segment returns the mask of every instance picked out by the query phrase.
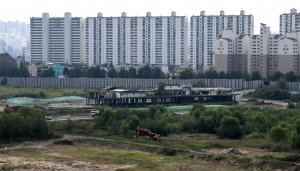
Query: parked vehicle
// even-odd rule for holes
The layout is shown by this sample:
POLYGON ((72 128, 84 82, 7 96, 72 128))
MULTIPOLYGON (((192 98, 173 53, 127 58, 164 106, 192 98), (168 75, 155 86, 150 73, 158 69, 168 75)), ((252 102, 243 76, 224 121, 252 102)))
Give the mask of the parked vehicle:
POLYGON ((98 111, 91 111, 90 113, 92 117, 93 117, 100 112, 98 111))
POLYGON ((45 116, 45 119, 48 120, 52 120, 52 117, 50 116, 45 116))

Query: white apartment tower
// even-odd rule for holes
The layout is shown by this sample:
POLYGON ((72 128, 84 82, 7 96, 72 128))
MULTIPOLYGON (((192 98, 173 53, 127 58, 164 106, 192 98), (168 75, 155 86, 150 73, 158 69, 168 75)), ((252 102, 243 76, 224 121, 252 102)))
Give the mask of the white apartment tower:
POLYGON ((31 37, 31 62, 47 61, 55 63, 59 63, 74 64, 85 63, 85 19, 80 17, 72 17, 71 13, 68 12, 64 14, 64 17, 49 17, 49 13, 43 13, 41 18, 39 17, 30 17, 31 29, 30 33, 31 37))
POLYGON ((151 16, 151 12, 147 12, 146 16, 140 17, 137 16, 133 17, 128 17, 124 11, 120 17, 104 17, 102 13, 98 13, 98 17, 88 17, 86 20, 86 61, 89 66, 97 65, 107 63, 120 64, 124 63, 131 64, 150 64, 159 65, 163 64, 174 65, 181 65, 187 63, 188 51, 188 33, 187 26, 188 20, 186 16, 176 16, 176 12, 172 12, 171 16, 151 16))
POLYGON ((225 15, 224 11, 220 11, 220 15, 205 15, 205 11, 201 11, 200 16, 191 16, 191 26, 190 30, 191 34, 190 51, 190 57, 192 68, 195 70, 205 70, 215 66, 214 52, 215 46, 215 42, 219 34, 224 30, 233 30, 238 35, 243 35, 252 36, 254 33, 254 15, 245 15, 244 10, 240 10, 240 15, 225 15))
POLYGON ((285 34, 287 33, 291 33, 300 32, 300 13, 297 13, 297 9, 294 8, 290 10, 290 13, 285 14, 281 14, 280 17, 280 34, 286 35, 285 34))

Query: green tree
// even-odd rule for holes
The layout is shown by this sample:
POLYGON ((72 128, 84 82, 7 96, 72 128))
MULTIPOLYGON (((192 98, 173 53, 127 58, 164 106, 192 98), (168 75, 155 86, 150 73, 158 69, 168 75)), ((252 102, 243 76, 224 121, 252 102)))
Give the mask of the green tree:
POLYGON ((113 65, 111 61, 111 65, 110 63, 109 68, 108 74, 107 72, 108 77, 113 78, 118 78, 118 74, 113 65))
POLYGON ((64 77, 65 76, 69 76, 70 75, 70 71, 68 67, 64 67, 63 72, 64 77))
POLYGON ((123 68, 122 67, 118 74, 118 77, 121 78, 128 78, 129 76, 129 75, 128 71, 123 68))
POLYGON ((90 78, 105 78, 106 76, 106 72, 105 70, 100 68, 100 66, 95 66, 97 67, 90 67, 88 71, 88 74, 90 78))
POLYGON ((193 106, 190 112, 190 114, 196 118, 197 119, 199 118, 204 111, 206 111, 206 107, 202 104, 200 103, 196 103, 194 104, 193 105, 193 106))
POLYGON ((300 120, 299 118, 296 122, 295 129, 295 131, 292 136, 291 145, 293 148, 299 149, 300 147, 300 120))
POLYGON ((1 58, 0 61, 0 77, 19 77, 20 75, 19 68, 18 70, 17 63, 15 61, 11 61, 4 58, 1 58))
POLYGON ((280 78, 281 77, 284 75, 279 71, 278 71, 274 73, 271 78, 272 81, 278 81, 280 78))
POLYGON ((138 70, 138 78, 149 78, 147 79, 151 78, 151 68, 147 65, 142 67, 138 70))
POLYGON ((154 79, 159 79, 161 75, 162 72, 160 68, 156 67, 155 68, 151 70, 151 78, 154 79))
POLYGON ((192 70, 188 69, 185 69, 185 70, 179 73, 179 79, 194 79, 195 78, 195 74, 192 70))
POLYGON ((131 67, 128 71, 129 78, 137 78, 137 72, 135 68, 131 67))
POLYGON ((164 91, 165 89, 165 83, 164 82, 161 82, 157 83, 157 90, 160 91, 164 91))
POLYGON ((242 131, 240 123, 240 121, 236 118, 232 116, 223 116, 222 120, 221 118, 220 127, 219 127, 217 132, 221 137, 225 138, 236 139, 242 137, 242 131))
POLYGON ((197 71, 196 78, 206 78, 206 73, 205 73, 201 71, 199 71, 198 73, 197 71))
POLYGON ((140 124, 139 120, 140 120, 138 116, 134 115, 130 115, 126 120, 129 122, 127 122, 130 130, 135 130, 137 126, 141 125, 140 124))
POLYGON ((77 78, 81 77, 81 69, 78 67, 76 67, 70 70, 70 77, 73 78, 77 78))
POLYGON ((121 124, 120 131, 121 134, 125 137, 127 137, 128 136, 130 132, 129 127, 129 125, 124 119, 121 124))
POLYGON ((115 121, 115 114, 111 108, 106 106, 105 107, 101 107, 99 108, 99 112, 98 116, 96 116, 94 120, 95 120, 95 127, 97 128, 101 128, 106 130, 111 126, 116 126, 116 123, 113 123, 114 119, 115 121))
POLYGON ((218 74, 218 79, 225 79, 225 73, 226 72, 222 71, 218 74))
POLYGON ((286 73, 286 80, 289 82, 295 82, 297 80, 297 76, 295 75, 293 71, 289 71, 291 72, 286 73))
POLYGON ((19 72, 21 77, 29 77, 30 75, 27 67, 24 66, 23 62, 21 63, 20 64, 19 72))
POLYGON ((206 87, 206 83, 202 80, 197 81, 199 82, 193 84, 193 87, 206 87))
POLYGON ((284 90, 289 90, 289 87, 288 83, 284 78, 280 78, 280 79, 277 84, 279 87, 280 88, 284 90))
POLYGON ((214 70, 211 69, 207 71, 206 74, 208 79, 217 79, 218 77, 218 73, 214 70))
POLYGON ((7 81, 8 81, 6 77, 4 77, 1 81, 1 85, 3 85, 3 86, 7 85, 7 81))
POLYGON ((269 133, 271 140, 276 143, 283 142, 287 141, 288 139, 288 133, 287 129, 285 129, 278 125, 279 126, 276 126, 272 128, 271 129, 269 133))
POLYGON ((253 73, 252 71, 251 80, 261 80, 261 76, 259 71, 254 71, 253 73))
POLYGON ((80 71, 82 72, 80 73, 81 77, 89 77, 88 72, 88 70, 84 69, 80 71))
POLYGON ((241 77, 247 81, 250 81, 250 76, 248 72, 246 71, 243 72, 241 77))
POLYGON ((48 70, 44 70, 42 73, 41 77, 54 77, 55 75, 55 73, 52 67, 51 66, 48 70))

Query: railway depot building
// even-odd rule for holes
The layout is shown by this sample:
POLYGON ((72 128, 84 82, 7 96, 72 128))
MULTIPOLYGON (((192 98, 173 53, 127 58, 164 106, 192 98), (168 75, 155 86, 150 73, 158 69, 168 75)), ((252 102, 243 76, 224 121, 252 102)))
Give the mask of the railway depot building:
POLYGON ((86 98, 86 105, 105 105, 117 107, 124 107, 143 106, 161 104, 185 104, 201 102, 202 103, 212 103, 231 104, 234 100, 234 95, 231 88, 194 88, 190 85, 169 84, 165 86, 165 90, 161 91, 156 89, 150 90, 134 90, 118 89, 112 86, 105 88, 101 91, 93 92, 89 92, 86 98))

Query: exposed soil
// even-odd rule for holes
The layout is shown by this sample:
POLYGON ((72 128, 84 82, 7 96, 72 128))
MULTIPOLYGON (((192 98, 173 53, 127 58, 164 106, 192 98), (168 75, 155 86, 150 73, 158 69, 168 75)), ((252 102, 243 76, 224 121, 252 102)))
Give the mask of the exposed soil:
MULTIPOLYGON (((101 137, 75 136, 76 135, 65 135, 63 138, 55 140, 44 141, 26 142, 20 145, 19 145, 5 149, 0 149, 0 154, 6 157, 0 157, 0 168, 5 169, 6 165, 12 167, 6 169, 22 170, 26 169, 27 170, 105 170, 109 171, 128 168, 134 168, 136 165, 128 164, 117 165, 111 164, 101 164, 88 161, 81 161, 60 153, 48 147, 50 145, 55 144, 72 146, 75 142, 93 146, 103 146, 108 149, 115 149, 135 151, 145 151, 151 153, 156 153, 168 156, 182 156, 186 154, 191 154, 191 160, 195 160, 206 161, 215 166, 218 165, 221 169, 223 166, 239 168, 247 170, 266 170, 275 171, 284 170, 289 171, 300 170, 299 162, 300 158, 298 155, 294 155, 278 158, 274 158, 274 161, 270 161, 254 158, 254 156, 258 156, 265 155, 269 151, 260 149, 240 147, 242 148, 218 149, 203 149, 195 151, 183 149, 164 147, 158 145, 130 142, 129 144, 125 142, 113 143, 113 140, 105 139, 101 137), (18 157, 18 149, 34 149, 41 153, 57 157, 57 159, 41 159, 35 160, 18 157)), ((183 164, 179 170, 197 170, 194 166, 187 166, 187 168, 183 164)), ((202 139, 208 136, 211 137, 218 138, 211 135, 191 136, 195 139, 202 139)), ((171 135, 168 140, 176 139, 178 135, 171 135)), ((203 171, 203 165, 201 169, 203 171)), ((173 170, 178 170, 177 168, 173 170)))

